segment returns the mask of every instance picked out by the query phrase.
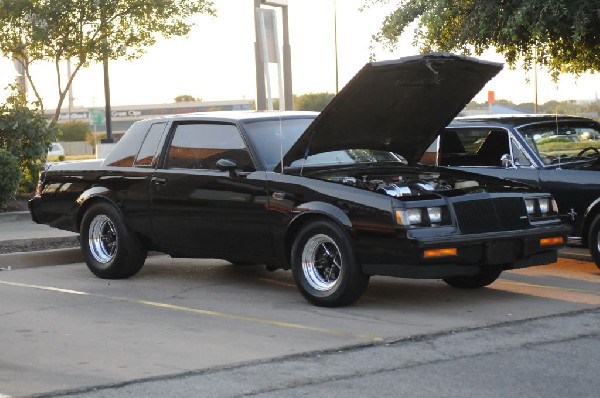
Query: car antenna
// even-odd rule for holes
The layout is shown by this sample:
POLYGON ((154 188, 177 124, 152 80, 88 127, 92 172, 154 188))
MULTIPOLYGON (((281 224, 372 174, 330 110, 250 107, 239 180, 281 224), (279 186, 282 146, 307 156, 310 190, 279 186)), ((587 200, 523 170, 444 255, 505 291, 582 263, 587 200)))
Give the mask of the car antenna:
POLYGON ((278 115, 279 122, 280 148, 280 156, 281 174, 284 174, 284 170, 283 157, 284 153, 283 152, 283 148, 284 140, 282 123, 281 112, 281 100, 280 103, 280 107, 278 115))
POLYGON ((307 145, 307 146, 303 160, 300 172, 300 176, 304 175, 303 174, 303 171, 307 158, 309 155, 309 145, 307 145))

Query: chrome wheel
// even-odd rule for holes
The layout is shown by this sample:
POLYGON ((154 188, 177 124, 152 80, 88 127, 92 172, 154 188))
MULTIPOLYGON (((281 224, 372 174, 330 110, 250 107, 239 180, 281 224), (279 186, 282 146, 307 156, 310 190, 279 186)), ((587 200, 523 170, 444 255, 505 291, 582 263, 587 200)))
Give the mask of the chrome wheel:
POLYGON ((91 222, 89 228, 89 233, 88 238, 90 251, 94 258, 99 262, 105 264, 113 260, 117 249, 117 235, 115 226, 111 219, 105 215, 101 214, 95 217, 91 222))
POLYGON ((326 235, 322 234, 318 234, 311 237, 304 246, 302 253, 302 267, 305 278, 311 287, 319 291, 327 291, 333 289, 338 283, 342 266, 340 251, 333 239, 326 235))

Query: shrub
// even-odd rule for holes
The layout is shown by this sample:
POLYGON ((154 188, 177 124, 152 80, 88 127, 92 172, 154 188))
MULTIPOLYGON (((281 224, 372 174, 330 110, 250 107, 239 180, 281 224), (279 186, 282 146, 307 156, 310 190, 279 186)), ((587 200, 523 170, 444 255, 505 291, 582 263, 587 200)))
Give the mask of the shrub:
POLYGON ((56 141, 59 132, 56 124, 50 123, 36 106, 30 107, 23 94, 15 93, 9 96, 5 104, 0 104, 0 147, 17 157, 24 176, 21 187, 21 191, 25 192, 32 187, 35 189, 39 171, 52 142, 56 141))
POLYGON ((7 151, 0 148, 0 209, 5 209, 7 201, 13 198, 19 185, 21 174, 18 159, 7 151))
POLYGON ((335 95, 332 93, 309 93, 296 97, 294 100, 295 109, 298 110, 315 111, 319 112, 323 110, 328 103, 332 100, 335 95))
POLYGON ((59 125, 59 128, 62 133, 61 141, 86 141, 86 135, 90 132, 90 128, 88 123, 80 121, 68 121, 70 122, 63 123, 59 125))

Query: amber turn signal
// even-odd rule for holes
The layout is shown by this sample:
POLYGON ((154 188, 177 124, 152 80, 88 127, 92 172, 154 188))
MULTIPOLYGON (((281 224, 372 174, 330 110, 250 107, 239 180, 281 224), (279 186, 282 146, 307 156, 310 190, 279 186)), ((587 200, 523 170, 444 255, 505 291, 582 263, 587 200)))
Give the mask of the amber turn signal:
POLYGON ((457 254, 457 248, 443 248, 439 249, 435 249, 425 250, 423 256, 425 258, 441 257, 448 256, 456 256, 457 254))
POLYGON ((562 237, 552 237, 550 238, 541 238, 540 241, 540 246, 547 246, 563 244, 564 242, 564 238, 562 237))

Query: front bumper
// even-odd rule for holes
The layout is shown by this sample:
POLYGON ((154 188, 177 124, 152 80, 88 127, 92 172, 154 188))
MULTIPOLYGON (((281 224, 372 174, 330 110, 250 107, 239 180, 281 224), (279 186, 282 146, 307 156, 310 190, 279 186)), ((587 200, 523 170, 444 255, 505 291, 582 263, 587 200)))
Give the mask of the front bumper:
POLYGON ((493 232, 474 235, 455 234, 451 235, 414 238, 396 239, 394 245, 384 244, 380 238, 375 242, 368 243, 363 239, 359 245, 358 254, 364 274, 412 278, 433 279, 464 275, 473 275, 490 268, 506 270, 553 263, 557 261, 557 250, 566 244, 568 235, 571 230, 569 226, 562 224, 508 232, 493 232), (423 255, 427 250, 456 248, 456 255, 451 255, 427 258, 423 255), (542 245, 540 239, 562 237, 564 244, 542 245))

